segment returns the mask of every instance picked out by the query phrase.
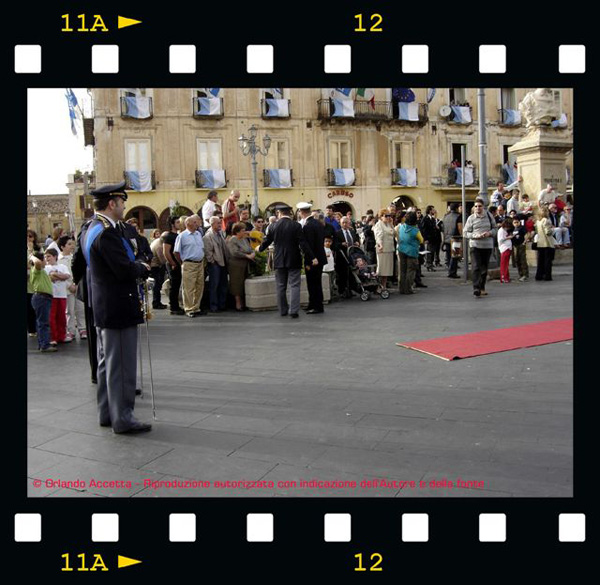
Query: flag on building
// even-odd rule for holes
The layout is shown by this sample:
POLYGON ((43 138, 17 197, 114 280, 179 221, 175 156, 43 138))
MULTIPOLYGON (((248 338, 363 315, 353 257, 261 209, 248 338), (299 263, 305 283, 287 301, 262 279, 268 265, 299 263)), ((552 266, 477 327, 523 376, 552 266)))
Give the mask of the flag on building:
POLYGON ((433 99, 436 93, 436 88, 429 88, 427 94, 427 103, 430 103, 433 99))
POLYGON ((394 100, 400 102, 411 102, 415 101, 415 95, 413 91, 409 88, 392 88, 392 95, 394 100))
POLYGON ((375 110, 375 95, 374 91, 370 88, 356 88, 356 96, 365 98, 369 103, 372 109, 375 110))
POLYGON ((348 97, 350 94, 352 90, 352 88, 334 88, 336 92, 342 93, 344 96, 348 97))
POLYGON ((68 104, 71 128, 73 135, 77 136, 77 128, 75 122, 81 119, 81 113, 79 105, 76 97, 74 93, 70 87, 65 90, 65 96, 67 100, 68 104))

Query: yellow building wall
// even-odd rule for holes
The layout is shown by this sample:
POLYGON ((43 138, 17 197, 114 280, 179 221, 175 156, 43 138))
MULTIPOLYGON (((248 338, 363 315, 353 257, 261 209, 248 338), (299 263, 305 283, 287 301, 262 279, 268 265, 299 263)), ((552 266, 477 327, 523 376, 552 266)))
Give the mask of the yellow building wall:
MULTIPOLYGON (((452 156, 452 143, 467 143, 467 157, 478 167, 477 89, 469 88, 465 94, 472 108, 473 123, 465 126, 450 124, 439 115, 440 108, 449 103, 448 88, 439 88, 429 107, 429 121, 423 125, 404 125, 396 122, 322 121, 318 119, 318 102, 323 96, 322 89, 284 89, 284 97, 290 100, 291 117, 287 119, 262 119, 260 111, 261 89, 222 89, 225 116, 221 119, 195 119, 192 115, 193 89, 154 88, 146 90, 153 99, 154 118, 147 120, 122 119, 120 114, 119 89, 93 89, 95 126, 95 165, 97 186, 122 181, 125 169, 125 140, 139 138, 151 139, 152 162, 157 182, 157 190, 147 193, 130 192, 127 207, 149 206, 158 216, 174 201, 195 211, 204 203, 208 190, 195 188, 195 172, 197 168, 197 139, 220 139, 222 144, 222 163, 227 175, 228 187, 218 190, 220 201, 224 201, 232 189, 239 189, 244 203, 251 204, 253 189, 251 158, 242 156, 237 140, 253 123, 258 127, 259 144, 266 133, 273 139, 286 140, 289 146, 288 155, 294 178, 294 186, 290 189, 263 188, 262 173, 266 160, 258 154, 258 193, 261 210, 275 202, 285 202, 293 205, 302 200, 311 201, 318 209, 337 201, 349 202, 357 216, 369 209, 377 210, 401 195, 411 198, 419 207, 434 204, 443 212, 448 201, 461 199, 460 188, 442 187, 452 156), (353 165, 357 173, 357 185, 344 189, 348 194, 336 193, 337 188, 326 186, 326 169, 330 167, 328 141, 335 138, 349 139, 352 145, 353 165), (418 170, 419 187, 414 188, 392 187, 390 170, 393 165, 393 141, 414 142, 414 165, 418 170)), ((498 179, 503 161, 503 147, 518 142, 525 132, 525 127, 509 128, 499 125, 500 88, 487 88, 486 93, 486 110, 488 178, 498 179)), ((561 89, 561 101, 572 132, 573 108, 572 89, 561 89)), ((375 88, 375 100, 390 101, 391 89, 375 88)), ((417 102, 426 103, 427 88, 413 89, 417 102)), ((480 189, 477 184, 467 190, 467 199, 473 199, 480 189)), ((531 88, 515 90, 519 102, 531 88)))

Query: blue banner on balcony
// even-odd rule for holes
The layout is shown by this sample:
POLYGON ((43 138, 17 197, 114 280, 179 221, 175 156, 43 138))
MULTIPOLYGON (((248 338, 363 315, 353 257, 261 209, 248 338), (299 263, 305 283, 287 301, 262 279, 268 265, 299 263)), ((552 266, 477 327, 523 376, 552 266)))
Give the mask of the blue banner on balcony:
POLYGON ((126 105, 125 112, 127 116, 138 119, 146 119, 151 117, 150 106, 150 98, 139 96, 132 96, 128 97, 124 97, 125 103, 126 105))
POLYGON ((335 91, 341 93, 347 97, 350 95, 352 88, 335 88, 335 91))
POLYGON ((269 177, 269 187, 274 188, 291 188, 291 173, 289 169, 268 169, 269 177))
POLYGON ((399 120, 415 121, 419 121, 419 104, 416 102, 407 103, 405 102, 398 102, 399 116, 399 120))
POLYGON ((416 168, 396 168, 398 179, 398 185, 408 187, 417 187, 417 173, 416 168))
MULTIPOLYGON (((474 181, 474 169, 465 166, 465 186, 473 185, 474 181)), ((462 178, 462 168, 457 166, 456 171, 456 185, 463 185, 462 178)))
POLYGON ((433 99, 436 93, 436 88, 429 88, 427 92, 427 103, 429 104, 433 99))
POLYGON ((468 124, 472 122, 470 108, 465 106, 456 106, 452 105, 451 108, 454 114, 454 118, 452 121, 459 124, 468 124))
POLYGON ((355 176, 354 169, 333 169, 335 186, 351 186, 355 180, 355 176))
POLYGON ((196 115, 212 116, 216 116, 221 114, 221 100, 218 98, 197 98, 197 108, 196 115))
POLYGON ((127 173, 130 185, 132 191, 145 192, 152 191, 152 173, 149 171, 128 171, 127 173))
POLYGON ((266 105, 265 110, 265 117, 289 117, 289 113, 288 100, 278 99, 266 99, 265 102, 266 105))
POLYGON ((510 109, 503 109, 503 121, 505 125, 521 125, 521 115, 519 111, 510 109))
POLYGON ((354 101, 347 99, 332 99, 333 110, 331 113, 331 117, 354 117, 354 101))
POLYGON ((200 170, 201 179, 200 182, 202 188, 216 189, 226 187, 225 172, 223 169, 218 169, 216 170, 200 170))

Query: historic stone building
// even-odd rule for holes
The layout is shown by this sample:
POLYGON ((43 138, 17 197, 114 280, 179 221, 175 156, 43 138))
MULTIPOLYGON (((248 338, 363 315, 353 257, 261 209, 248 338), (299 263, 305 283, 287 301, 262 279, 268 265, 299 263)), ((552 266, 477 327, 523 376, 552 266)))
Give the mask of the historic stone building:
MULTIPOLYGON (((474 166, 465 172, 467 199, 472 201, 479 191, 477 89, 471 88, 412 88, 343 88, 333 89, 126 88, 93 90, 93 134, 96 182, 97 186, 127 179, 131 189, 127 207, 128 216, 137 215, 145 229, 163 226, 172 206, 190 212, 199 210, 212 186, 217 188, 221 202, 234 187, 242 192, 241 202, 251 205, 253 190, 252 157, 243 155, 238 141, 241 134, 248 138, 251 125, 258 127, 257 141, 262 147, 265 134, 271 138, 267 156, 258 155, 258 196, 262 212, 279 202, 312 201, 316 209, 332 204, 361 216, 368 209, 378 210, 392 201, 421 206, 434 203, 443 214, 448 202, 460 200, 462 177, 451 162, 460 159, 461 144, 466 145, 466 157, 474 166)), ((488 188, 514 172, 508 148, 522 138, 526 130, 519 117, 518 104, 530 89, 488 88, 486 94, 487 159, 488 188)), ((573 93, 571 89, 553 89, 558 111, 565 114, 555 132, 573 133, 573 93)), ((572 180, 572 155, 567 158, 569 177, 557 177, 557 188, 562 192, 572 180)))

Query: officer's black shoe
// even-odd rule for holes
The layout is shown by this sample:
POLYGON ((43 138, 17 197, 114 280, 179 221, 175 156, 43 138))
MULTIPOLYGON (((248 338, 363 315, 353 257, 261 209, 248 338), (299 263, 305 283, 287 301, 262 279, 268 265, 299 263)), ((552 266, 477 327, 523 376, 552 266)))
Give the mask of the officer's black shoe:
POLYGON ((150 431, 153 425, 147 423, 137 422, 128 429, 123 431, 113 431, 114 433, 119 434, 125 434, 129 433, 129 434, 145 432, 150 431))
POLYGON ((422 283, 419 283, 415 284, 415 287, 418 288, 427 288, 427 285, 425 285, 422 283))
POLYGON ((185 315, 185 311, 181 309, 177 310, 170 310, 170 314, 173 315, 185 315))
POLYGON ((162 304, 156 305, 152 305, 152 308, 158 310, 160 310, 168 308, 168 306, 164 304, 160 303, 162 304))
POLYGON ((138 396, 142 395, 142 390, 138 388, 136 388, 135 393, 136 396, 138 396))
POLYGON ((292 319, 296 319, 300 317, 299 316, 297 313, 291 313, 290 316, 292 319))

